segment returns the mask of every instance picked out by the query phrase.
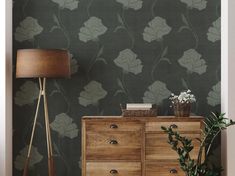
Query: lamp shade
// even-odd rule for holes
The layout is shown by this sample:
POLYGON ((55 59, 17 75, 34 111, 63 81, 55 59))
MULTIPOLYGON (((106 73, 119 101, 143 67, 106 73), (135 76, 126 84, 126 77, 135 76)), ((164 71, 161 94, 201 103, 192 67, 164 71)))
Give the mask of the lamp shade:
POLYGON ((56 49, 21 49, 17 51, 16 76, 18 78, 31 78, 36 77, 55 78, 61 78, 70 77, 70 60, 68 51, 64 50, 56 49))

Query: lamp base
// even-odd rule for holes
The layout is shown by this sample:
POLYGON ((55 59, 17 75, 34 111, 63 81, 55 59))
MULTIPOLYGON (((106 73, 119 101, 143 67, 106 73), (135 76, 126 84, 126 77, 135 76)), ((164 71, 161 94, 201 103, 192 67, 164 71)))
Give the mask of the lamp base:
POLYGON ((30 160, 31 151, 32 147, 33 140, 35 132, 36 124, 38 116, 39 107, 40 105, 41 97, 43 97, 44 113, 45 124, 46 134, 47 147, 48 161, 48 176, 55 176, 55 170, 53 156, 52 142, 51 139, 50 126, 48 112, 48 108, 46 92, 46 78, 39 78, 39 85, 40 89, 39 93, 38 98, 35 115, 34 118, 33 126, 32 130, 31 135, 29 146, 27 156, 25 163, 23 174, 23 176, 28 176, 28 172, 30 160))

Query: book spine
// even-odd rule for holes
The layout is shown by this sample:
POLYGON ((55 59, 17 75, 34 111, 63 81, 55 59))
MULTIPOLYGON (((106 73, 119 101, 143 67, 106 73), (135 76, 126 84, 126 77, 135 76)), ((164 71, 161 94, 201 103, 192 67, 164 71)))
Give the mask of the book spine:
POLYGON ((136 110, 140 109, 138 110, 142 109, 146 110, 147 109, 151 109, 152 108, 152 104, 127 104, 126 108, 129 110, 136 110))
POLYGON ((127 108, 127 110, 150 110, 152 108, 127 108))
POLYGON ((127 104, 126 107, 129 108, 152 108, 152 104, 127 104))

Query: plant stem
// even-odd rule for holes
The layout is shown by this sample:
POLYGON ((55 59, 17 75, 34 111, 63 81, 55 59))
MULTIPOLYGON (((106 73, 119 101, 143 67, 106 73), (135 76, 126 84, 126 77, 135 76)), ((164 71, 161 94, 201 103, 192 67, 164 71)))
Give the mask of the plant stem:
POLYGON ((151 8, 151 13, 153 18, 156 16, 154 10, 155 7, 158 1, 159 0, 155 0, 152 5, 151 8))
POLYGON ((61 17, 61 10, 59 6, 58 8, 58 16, 57 16, 59 23, 59 27, 63 33, 67 41, 66 49, 69 49, 71 41, 70 43, 70 37, 67 31, 66 30, 66 29, 62 22, 61 17))
POLYGON ((90 0, 90 1, 87 6, 87 16, 90 17, 91 16, 90 12, 90 8, 93 2, 93 0, 90 0))
POLYGON ((122 19, 125 26, 124 26, 128 35, 130 37, 131 45, 130 43, 130 48, 131 50, 134 46, 135 40, 133 35, 130 31, 130 29, 125 19, 125 10, 126 9, 122 8, 122 19))
POLYGON ((99 52, 102 47, 103 46, 99 46, 101 45, 97 42, 96 41, 97 47, 97 51, 91 59, 89 63, 89 65, 87 71, 87 75, 88 81, 90 79, 89 76, 89 74, 91 70, 96 62, 97 58, 97 56, 99 52))
POLYGON ((190 31, 192 32, 193 36, 195 39, 195 45, 194 49, 197 49, 198 48, 199 40, 199 39, 196 32, 194 31, 193 26, 190 20, 189 15, 189 10, 187 7, 186 11, 186 15, 187 21, 189 25, 190 31))
POLYGON ((67 174, 68 176, 71 171, 69 163, 66 161, 65 156, 63 152, 62 146, 61 143, 61 136, 58 135, 58 147, 60 151, 60 157, 64 163, 66 167, 67 171, 67 172, 66 176, 67 174))
POLYGON ((22 11, 25 18, 26 16, 25 10, 29 2, 29 0, 25 0, 25 1, 22 7, 22 11))
POLYGON ((121 81, 124 89, 124 91, 129 101, 129 102, 133 102, 133 100, 127 87, 125 83, 125 77, 124 79, 125 74, 126 73, 122 72, 122 77, 121 81))
POLYGON ((160 52, 156 58, 155 58, 151 72, 151 75, 152 81, 155 81, 154 73, 156 69, 160 63, 161 61, 161 57, 163 50, 163 43, 161 40, 160 45, 160 52))
POLYGON ((64 113, 69 113, 70 111, 70 103, 68 99, 64 94, 63 92, 64 92, 61 87, 62 86, 58 84, 56 80, 54 80, 55 84, 56 85, 58 85, 56 87, 58 91, 57 91, 63 98, 67 105, 67 111, 64 113))
POLYGON ((197 165, 202 164, 201 161, 202 157, 202 153, 205 146, 206 146, 205 142, 206 144, 206 141, 211 134, 215 126, 215 124, 213 124, 210 128, 210 130, 209 130, 201 143, 199 150, 198 159, 197 161, 197 165))
POLYGON ((219 130, 214 136, 211 141, 211 143, 210 143, 206 152, 206 156, 208 156, 209 153, 213 142, 218 135, 221 131, 219 130))

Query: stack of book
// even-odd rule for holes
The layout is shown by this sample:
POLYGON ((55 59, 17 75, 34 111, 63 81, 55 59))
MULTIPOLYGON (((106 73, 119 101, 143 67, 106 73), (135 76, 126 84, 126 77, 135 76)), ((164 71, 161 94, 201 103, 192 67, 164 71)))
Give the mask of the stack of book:
POLYGON ((129 110, 150 110, 152 108, 152 104, 144 103, 130 103, 126 104, 126 109, 129 110))
POLYGON ((122 111, 122 116, 127 117, 152 117, 157 116, 157 111, 156 107, 152 104, 146 103, 127 103, 125 108, 124 109, 121 105, 122 111))

